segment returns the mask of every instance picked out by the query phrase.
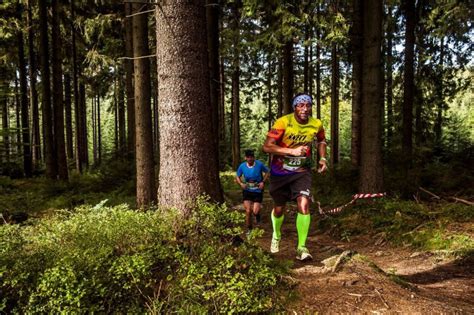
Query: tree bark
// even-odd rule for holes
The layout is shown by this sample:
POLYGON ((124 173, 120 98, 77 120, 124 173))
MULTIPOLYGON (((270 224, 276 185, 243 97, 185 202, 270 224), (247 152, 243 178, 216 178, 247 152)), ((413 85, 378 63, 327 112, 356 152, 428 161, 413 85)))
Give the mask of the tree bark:
POLYGON ((126 129, 125 114, 124 91, 124 81, 123 72, 120 73, 118 80, 118 127, 119 133, 118 137, 119 149, 120 156, 125 152, 126 144, 126 129))
POLYGON ((48 26, 47 23, 47 5, 46 0, 38 0, 39 10, 40 32, 40 48, 41 70, 42 102, 42 107, 43 115, 42 119, 43 123, 44 148, 45 152, 46 176, 52 179, 56 179, 58 174, 57 158, 55 153, 53 133, 52 108, 51 103, 51 94, 49 62, 48 26))
POLYGON ((241 4, 238 0, 232 8, 232 16, 231 27, 234 32, 233 38, 232 75, 231 79, 232 85, 232 136, 232 168, 236 170, 241 161, 240 155, 240 88, 240 19, 241 15, 240 10, 241 4))
POLYGON ((390 150, 392 146, 393 138, 393 132, 394 126, 393 119, 393 40, 394 24, 395 22, 392 16, 393 12, 392 8, 390 6, 389 11, 387 18, 387 33, 386 37, 387 42, 386 57, 386 95, 387 117, 386 130, 387 148, 390 150))
POLYGON ((319 24, 321 12, 320 11, 320 6, 318 3, 317 8, 317 15, 318 25, 316 29, 316 37, 317 41, 316 48, 316 115, 318 119, 321 119, 321 96, 322 98, 321 91, 321 35, 320 24, 319 24))
MULTIPOLYGON (((134 66, 135 98, 134 102, 135 106, 135 128, 136 181, 136 200, 138 208, 149 206, 155 199, 155 180, 153 150, 152 117, 151 104, 150 65, 149 58, 138 58, 134 60, 134 66)), ((134 15, 132 20, 133 28, 133 49, 134 57, 146 56, 149 55, 148 38, 148 18, 147 14, 134 15)), ((133 4, 132 9, 133 13, 138 13, 143 6, 142 4, 133 4)))
POLYGON ((67 73, 64 74, 64 105, 65 109, 66 135, 66 151, 68 159, 74 159, 73 133, 72 124, 72 113, 71 90, 71 77, 68 71, 67 73))
MULTIPOLYGON (((127 141, 128 149, 129 153, 133 153, 135 149, 135 119, 134 98, 133 75, 134 65, 132 60, 126 59, 124 60, 125 66, 126 82, 125 86, 126 92, 127 116, 127 141)), ((128 57, 133 57, 133 46, 132 23, 132 18, 124 18, 125 36, 125 55, 128 57)), ((132 15, 132 4, 129 3, 125 3, 125 15, 132 15)))
POLYGON ((208 64, 206 38, 206 27, 205 0, 189 2, 181 1, 170 3, 164 2, 162 7, 156 9, 157 23, 158 62, 159 94, 160 155, 160 163, 158 197, 159 205, 166 207, 175 207, 184 213, 188 213, 192 208, 191 202, 202 193, 208 194, 213 200, 222 201, 220 185, 218 174, 218 163, 215 152, 208 146, 208 142, 212 135, 208 64), (180 55, 179 61, 173 56, 180 55))
POLYGON ((353 26, 351 31, 352 65, 352 111, 351 156, 351 162, 352 166, 358 168, 360 165, 361 129, 362 92, 363 60, 363 0, 353 0, 353 26))
MULTIPOLYGON (((24 47, 24 41, 23 32, 20 30, 18 34, 18 41, 19 63, 20 88, 21 110, 21 130, 22 134, 23 156, 23 165, 24 173, 26 177, 32 177, 32 165, 31 150, 30 137, 29 118, 28 97, 27 86, 26 65, 24 47)), ((20 12, 20 18, 21 16, 21 10, 20 12)))
POLYGON ((443 90, 444 84, 443 80, 444 72, 445 47, 444 42, 444 36, 440 40, 440 52, 439 69, 440 73, 438 74, 437 87, 437 115, 434 127, 435 137, 435 144, 440 147, 442 140, 442 133, 443 115, 443 111, 445 106, 443 94, 443 90))
POLYGON ((403 85, 404 91, 403 98, 402 121, 403 131, 402 136, 403 136, 402 140, 403 162, 405 169, 410 168, 412 163, 413 149, 413 111, 414 89, 414 56, 415 34, 415 0, 404 0, 404 6, 406 18, 405 45, 404 76, 404 81, 403 85))
POLYGON ((27 20, 28 36, 29 68, 30 90, 31 109, 32 119, 32 160, 33 168, 37 167, 41 160, 41 138, 39 124, 39 115, 38 96, 36 87, 37 65, 34 51, 34 32, 32 18, 32 9, 31 0, 27 0, 27 20))
POLYGON ((339 62, 337 46, 334 42, 332 45, 331 57, 332 61, 331 96, 331 149, 330 154, 332 164, 337 164, 339 161, 339 62))
POLYGON ((281 53, 278 53, 277 78, 277 118, 281 117, 283 114, 283 59, 281 53))
POLYGON ((64 123, 63 85, 62 72, 62 49, 59 17, 60 5, 59 0, 52 0, 52 60, 53 82, 53 91, 54 127, 54 137, 59 179, 64 180, 68 180, 68 172, 65 146, 64 123))
POLYGON ((96 104, 97 108, 96 113, 97 117, 97 134, 98 154, 98 163, 100 166, 102 159, 102 138, 101 121, 101 117, 100 108, 101 110, 100 103, 100 96, 98 93, 97 97, 97 101, 96 104))
POLYGON ((381 54, 382 36, 382 2, 378 0, 369 0, 364 2, 364 24, 363 28, 364 42, 363 88, 362 121, 361 164, 359 190, 360 193, 376 193, 383 192, 383 174, 382 151, 382 131, 381 116, 383 104, 381 94, 383 93, 382 58, 381 54))
POLYGON ((294 84, 293 54, 293 40, 287 40, 283 48, 283 95, 282 99, 283 105, 283 110, 282 115, 288 114, 292 112, 292 103, 294 84))
POLYGON ((4 132, 2 137, 3 139, 3 149, 5 153, 5 162, 9 163, 10 159, 10 149, 9 126, 9 119, 8 102, 8 98, 6 97, 1 97, 0 99, 2 103, 2 129, 4 132))

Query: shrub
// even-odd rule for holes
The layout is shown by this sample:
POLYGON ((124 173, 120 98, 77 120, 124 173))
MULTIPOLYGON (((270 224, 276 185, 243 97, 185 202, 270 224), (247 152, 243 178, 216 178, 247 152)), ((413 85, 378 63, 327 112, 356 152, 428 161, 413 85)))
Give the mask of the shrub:
POLYGON ((245 241, 237 247, 235 240, 241 232, 242 217, 240 213, 228 211, 225 206, 211 204, 200 198, 190 218, 182 218, 174 211, 163 211, 159 210, 140 212, 131 210, 125 205, 105 208, 102 203, 94 207, 82 206, 72 211, 59 211, 54 216, 31 222, 28 226, 0 225, 0 312, 34 313, 137 312, 259 312, 279 310, 282 302, 281 295, 285 287, 281 279, 286 270, 253 243, 245 241))

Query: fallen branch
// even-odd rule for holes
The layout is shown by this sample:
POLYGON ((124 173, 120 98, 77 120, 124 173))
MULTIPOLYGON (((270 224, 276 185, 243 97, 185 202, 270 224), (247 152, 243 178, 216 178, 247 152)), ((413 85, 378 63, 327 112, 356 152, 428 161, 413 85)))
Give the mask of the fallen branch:
POLYGON ((352 293, 346 293, 351 296, 361 297, 364 295, 360 294, 352 293))
POLYGON ((434 198, 438 200, 442 199, 437 195, 427 190, 420 186, 419 189, 424 192, 430 195, 434 198))
POLYGON ((455 197, 450 197, 448 198, 462 203, 463 203, 467 205, 472 205, 470 206, 474 205, 474 202, 471 202, 467 200, 455 197))
POLYGON ((380 292, 375 288, 375 292, 377 293, 381 300, 384 304, 386 308, 390 309, 390 307, 385 300, 380 292))

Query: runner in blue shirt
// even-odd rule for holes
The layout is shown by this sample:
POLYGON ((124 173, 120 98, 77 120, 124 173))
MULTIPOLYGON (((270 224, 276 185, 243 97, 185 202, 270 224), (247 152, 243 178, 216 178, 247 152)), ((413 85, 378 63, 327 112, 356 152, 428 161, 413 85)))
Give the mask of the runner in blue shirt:
POLYGON ((246 211, 246 223, 249 232, 252 228, 252 213, 255 215, 257 224, 260 223, 260 212, 265 182, 268 178, 270 174, 269 169, 260 161, 255 159, 253 150, 245 150, 245 162, 241 163, 236 172, 236 181, 243 190, 243 204, 246 211), (242 182, 242 175, 244 179, 242 182))

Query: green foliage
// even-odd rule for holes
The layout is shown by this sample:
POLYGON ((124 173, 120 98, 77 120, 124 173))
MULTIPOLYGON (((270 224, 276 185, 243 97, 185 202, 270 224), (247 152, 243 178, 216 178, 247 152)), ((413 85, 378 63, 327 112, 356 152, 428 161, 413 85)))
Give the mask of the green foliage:
POLYGON ((285 271, 272 258, 253 243, 244 242, 239 246, 233 243, 241 232, 242 217, 239 213, 226 210, 225 206, 210 204, 204 199, 199 199, 190 218, 181 218, 177 212, 160 210, 141 212, 131 210, 125 205, 106 207, 101 204, 76 208, 73 212, 61 211, 50 217, 32 222, 28 226, 10 225, 0 225, 0 311, 23 313, 62 313, 115 312, 126 313, 167 312, 260 312, 280 309, 282 301, 278 296, 284 288, 281 278, 285 271))
POLYGON ((323 229, 330 229, 347 240, 348 236, 368 233, 376 235, 397 244, 409 244, 418 248, 431 251, 442 250, 454 255, 466 255, 474 251, 474 240, 468 235, 451 231, 452 224, 461 224, 465 222, 471 222, 474 218, 474 213, 471 206, 449 203, 427 204, 395 199, 374 201, 360 201, 354 206, 346 209, 340 217, 331 218, 320 223, 323 229))

